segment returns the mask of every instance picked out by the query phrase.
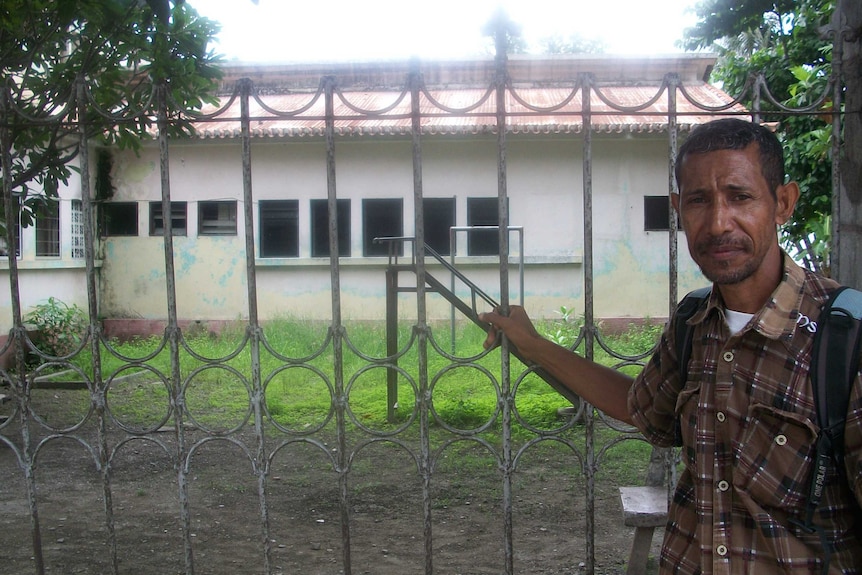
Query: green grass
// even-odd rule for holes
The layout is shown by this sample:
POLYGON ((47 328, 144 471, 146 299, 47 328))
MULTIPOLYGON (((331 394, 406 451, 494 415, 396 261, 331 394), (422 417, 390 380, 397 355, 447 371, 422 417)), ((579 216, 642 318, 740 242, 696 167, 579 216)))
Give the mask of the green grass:
MULTIPOLYGON (((416 437, 418 426, 410 423, 420 386, 419 347, 415 342, 397 362, 397 367, 361 357, 383 358, 386 353, 385 331, 381 324, 353 324, 347 326, 340 373, 336 371, 332 341, 326 347, 328 325, 283 319, 267 323, 263 331, 271 348, 292 360, 286 361, 260 346, 260 374, 267 414, 273 424, 290 433, 312 433, 332 426, 333 398, 339 387, 347 394, 348 422, 376 433, 403 433, 405 437, 416 437), (397 407, 390 421, 387 410, 391 373, 397 390, 397 407)), ((119 355, 139 359, 128 362, 103 347, 101 357, 103 379, 110 381, 107 398, 112 415, 131 430, 146 430, 163 423, 168 415, 172 397, 182 393, 187 414, 199 425, 211 431, 226 432, 247 421, 254 392, 251 377, 251 351, 243 329, 237 328, 215 337, 202 332, 188 337, 187 344, 196 354, 210 358, 233 357, 225 362, 204 362, 182 349, 178 352, 180 384, 171 383, 172 354, 166 345, 159 353, 160 338, 149 338, 111 344, 119 355)), ((500 384, 499 350, 473 362, 454 362, 427 345, 427 385, 431 393, 431 429, 444 434, 446 426, 460 430, 485 430, 492 439, 501 427, 497 397, 500 384)), ((565 423, 557 411, 569 403, 536 375, 530 374, 517 384, 513 438, 525 441, 535 437, 535 431, 559 430, 565 423)), ((660 334, 660 326, 647 326, 605 339, 621 355, 634 355, 648 352, 660 334)), ((484 333, 473 325, 460 325, 455 334, 457 357, 472 358, 481 352, 484 333)), ((549 322, 538 327, 557 336, 567 330, 578 331, 572 322, 549 322)), ((73 363, 92 378, 92 363, 88 347, 73 363)), ((450 347, 449 326, 431 331, 438 344, 447 352, 450 347)), ((412 325, 399 325, 398 344, 401 350, 412 340, 412 325)), ((613 367, 620 362, 596 346, 596 361, 613 367)), ((513 387, 525 368, 513 358, 511 373, 513 387)), ((627 442, 613 451, 640 448, 627 442)), ((576 425, 567 434, 582 433, 576 425)), ((609 456, 607 465, 613 465, 614 456, 609 456)), ((81 398, 86 408, 87 393, 81 398)), ((629 367, 630 374, 639 368, 629 367)))

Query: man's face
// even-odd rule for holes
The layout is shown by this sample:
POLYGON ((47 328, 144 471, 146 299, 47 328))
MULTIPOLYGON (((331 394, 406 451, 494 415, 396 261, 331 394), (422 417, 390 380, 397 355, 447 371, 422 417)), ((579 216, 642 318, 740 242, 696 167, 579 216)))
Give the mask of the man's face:
POLYGON ((770 190, 761 170, 758 144, 753 144, 742 150, 725 150, 687 155, 683 160, 680 173, 679 196, 674 196, 673 203, 679 213, 691 256, 709 280, 719 285, 736 284, 771 277, 777 270, 763 270, 763 263, 768 257, 770 263, 780 265, 780 250, 777 239, 776 225, 783 224, 791 216, 796 198, 789 186, 798 191, 795 184, 781 185, 774 196, 770 190))

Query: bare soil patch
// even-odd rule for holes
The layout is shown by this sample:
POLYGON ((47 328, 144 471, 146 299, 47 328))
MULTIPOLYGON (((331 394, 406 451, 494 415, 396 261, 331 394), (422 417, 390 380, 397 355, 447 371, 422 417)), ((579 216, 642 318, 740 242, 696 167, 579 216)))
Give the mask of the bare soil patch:
MULTIPOLYGON (((253 430, 244 430, 225 438, 213 438, 197 430, 189 430, 184 442, 194 451, 187 461, 177 461, 177 440, 173 431, 151 433, 145 438, 131 438, 119 429, 108 429, 106 451, 111 454, 110 489, 106 491, 92 419, 79 429, 40 446, 35 467, 36 499, 45 566, 47 573, 104 575, 112 572, 105 498, 109 498, 120 574, 179 574, 187 572, 182 515, 187 512, 191 529, 188 535, 195 573, 213 575, 267 573, 264 547, 268 546, 270 573, 340 575, 348 571, 355 574, 403 575, 426 573, 426 533, 431 532, 430 560, 435 574, 502 574, 506 569, 503 483, 496 454, 476 442, 459 442, 442 451, 434 451, 434 469, 427 489, 432 517, 427 525, 423 513, 423 481, 416 469, 419 452, 414 443, 370 442, 360 436, 348 438, 349 472, 341 476, 337 471, 335 438, 285 443, 288 437, 268 432, 266 443, 271 462, 265 482, 267 537, 264 537, 260 486, 255 470, 258 446, 253 430), (179 478, 189 483, 187 508, 180 502, 179 478), (349 534, 349 559, 343 547, 349 534)), ((527 574, 570 575, 586 572, 586 487, 578 454, 556 442, 546 442, 520 455, 511 490, 514 572, 527 574)), ((4 575, 36 574, 26 480, 12 447, 0 441, 0 545, 4 575)), ((596 573, 623 574, 634 531, 623 525, 617 483, 600 471, 595 493, 596 573)), ((6 440, 19 447, 21 434, 14 416, 0 432, 6 440)), ((658 552, 661 534, 655 534, 653 554, 658 552)), ((46 435, 33 432, 35 443, 46 435)))

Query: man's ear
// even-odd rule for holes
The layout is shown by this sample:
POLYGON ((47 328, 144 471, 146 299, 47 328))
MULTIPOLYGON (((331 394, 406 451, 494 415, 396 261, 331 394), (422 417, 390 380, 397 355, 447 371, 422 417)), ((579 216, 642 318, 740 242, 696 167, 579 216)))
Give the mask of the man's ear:
POLYGON ((798 184, 794 181, 792 181, 780 186, 776 190, 776 212, 775 221, 777 225, 781 225, 785 223, 790 219, 792 215, 800 195, 800 190, 798 184))

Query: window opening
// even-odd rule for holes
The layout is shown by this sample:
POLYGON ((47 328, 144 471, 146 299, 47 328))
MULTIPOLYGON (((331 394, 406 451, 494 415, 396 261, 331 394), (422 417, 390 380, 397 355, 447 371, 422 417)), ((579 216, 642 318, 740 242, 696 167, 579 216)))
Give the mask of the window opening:
MULTIPOLYGON (((390 247, 385 243, 374 243, 374 238, 381 237, 403 237, 403 199, 363 199, 363 256, 388 256, 390 247)), ((399 244, 396 248, 395 255, 403 255, 403 246, 399 244)))
POLYGON ((111 202, 101 204, 101 210, 100 227, 102 236, 138 236, 138 206, 137 202, 111 202))
POLYGON ((298 200, 260 200, 259 205, 260 233, 260 256, 265 258, 278 257, 299 257, 299 233, 298 200))
MULTIPOLYGON (((488 198, 467 198, 467 221, 469 226, 499 226, 498 198, 494 197, 488 198)), ((472 230, 468 232, 468 255, 475 256, 491 255, 498 256, 500 252, 498 228, 487 230, 472 230)))
POLYGON ((451 198, 423 198, 423 203, 425 243, 441 255, 451 255, 450 236, 450 228, 456 225, 456 206, 455 197, 451 198))
POLYGON ((0 256, 8 256, 9 252, 6 240, 6 226, 13 225, 14 227, 13 234, 14 232, 15 256, 20 258, 21 250, 21 237, 20 214, 20 203, 17 196, 13 196, 13 201, 15 205, 14 212, 11 217, 7 217, 0 231, 3 231, 0 235, 0 256))
POLYGON ((59 224, 60 212, 60 205, 58 200, 46 200, 37 207, 35 221, 36 235, 36 257, 60 257, 60 228, 59 224))
POLYGON ((198 235, 237 235, 237 203, 234 199, 229 201, 202 201, 198 203, 198 235))
MULTIPOLYGON (((311 257, 326 257, 330 256, 329 231, 329 217, 328 200, 312 199, 310 203, 311 213, 311 257)), ((351 256, 350 199, 337 199, 337 208, 338 256, 351 256)))
MULTIPOLYGON (((660 196, 644 196, 644 231, 669 231, 670 227, 669 222, 669 211, 670 207, 669 200, 669 196, 664 195, 660 196)), ((680 229, 679 220, 677 216, 677 229, 680 229)))
MULTIPOLYGON (((177 236, 183 236, 187 235, 187 202, 171 202, 170 207, 170 215, 171 219, 172 235, 177 236)), ((162 206, 162 202, 150 202, 150 236, 163 235, 165 226, 162 206)))
POLYGON ((74 198, 71 202, 71 234, 70 238, 71 242, 71 258, 76 259, 83 259, 85 256, 85 245, 83 207, 83 201, 74 198))

